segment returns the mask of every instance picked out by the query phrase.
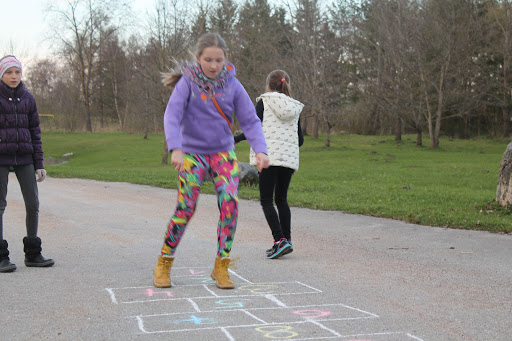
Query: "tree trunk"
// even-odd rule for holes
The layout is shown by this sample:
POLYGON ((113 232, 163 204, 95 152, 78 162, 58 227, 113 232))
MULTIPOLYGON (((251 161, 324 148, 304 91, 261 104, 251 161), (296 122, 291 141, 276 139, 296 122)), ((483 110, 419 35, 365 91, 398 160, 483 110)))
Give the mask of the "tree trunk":
POLYGON ((402 121, 400 117, 398 116, 396 117, 395 126, 395 141, 401 141, 402 139, 402 121))
POLYGON ((433 124, 433 119, 431 113, 428 113, 428 118, 427 118, 429 134, 430 146, 432 147, 434 144, 435 146, 435 140, 433 124))
POLYGON ((465 139, 469 139, 470 138, 471 124, 470 126, 471 121, 469 117, 467 115, 465 116, 464 117, 464 134, 463 138, 465 139))
POLYGON ((92 125, 91 116, 90 105, 88 100, 86 100, 85 106, 86 122, 86 126, 87 132, 92 132, 92 125))
POLYGON ((316 116, 313 116, 313 122, 312 120, 313 126, 313 135, 315 139, 318 139, 319 135, 319 127, 318 120, 316 116))
POLYGON ((441 123, 442 109, 440 108, 438 108, 436 116, 436 120, 434 134, 434 144, 430 145, 433 149, 437 149, 439 146, 439 142, 441 123))
POLYGON ((117 78, 116 80, 117 75, 115 71, 115 65, 114 68, 114 73, 112 83, 113 90, 112 88, 113 93, 114 105, 115 111, 119 121, 120 127, 122 130, 124 127, 124 121, 119 108, 118 97, 118 91, 117 78))
POLYGON ((504 138, 508 138, 510 134, 510 114, 509 109, 507 104, 506 104, 502 106, 503 120, 503 126, 502 133, 504 138))
POLYGON ((82 61, 81 64, 83 69, 80 74, 81 76, 82 93, 84 97, 85 116, 86 122, 86 128, 87 132, 92 132, 92 128, 91 113, 90 109, 89 90, 89 83, 86 81, 85 76, 85 71, 83 71, 84 67, 82 61))
POLYGON ((380 122, 380 117, 379 110, 377 106, 378 105, 374 103, 371 110, 370 111, 370 116, 367 128, 367 133, 370 135, 375 135, 377 134, 377 130, 381 127, 380 122))
POLYGON ((144 115, 144 139, 146 139, 148 138, 149 126, 149 115, 150 114, 146 113, 144 115))
POLYGON ((422 146, 422 130, 421 128, 417 128, 416 133, 417 137, 416 138, 416 145, 418 146, 422 146))
POLYGON ((305 119, 301 119, 301 125, 302 131, 304 136, 308 135, 308 128, 309 118, 307 116, 303 118, 305 119))
POLYGON ((100 123, 100 127, 103 128, 104 126, 104 106, 105 108, 104 99, 103 86, 100 86, 100 92, 99 107, 100 123))
POLYGON ((437 108, 435 118, 436 119, 435 130, 433 136, 433 142, 431 139, 431 148, 436 149, 439 147, 439 138, 440 134, 441 122, 443 112, 444 100, 444 86, 445 72, 447 71, 448 67, 446 64, 441 67, 440 73, 439 86, 438 95, 437 108))
POLYGON ((328 123, 327 128, 326 145, 325 143, 326 147, 330 147, 330 139, 331 131, 331 127, 328 123))

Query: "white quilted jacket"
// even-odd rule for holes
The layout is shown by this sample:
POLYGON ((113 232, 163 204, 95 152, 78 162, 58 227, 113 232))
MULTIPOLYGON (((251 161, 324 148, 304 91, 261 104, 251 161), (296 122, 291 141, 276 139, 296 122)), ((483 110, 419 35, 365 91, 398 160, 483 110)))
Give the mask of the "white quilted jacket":
MULTIPOLYGON (((268 154, 271 166, 281 166, 293 169, 298 171, 299 165, 298 126, 298 121, 304 105, 298 101, 281 93, 275 92, 267 92, 256 99, 257 101, 262 100, 264 105, 264 111, 262 124, 267 146, 268 154)), ((251 149, 250 154, 250 165, 256 165, 255 152, 251 149)))

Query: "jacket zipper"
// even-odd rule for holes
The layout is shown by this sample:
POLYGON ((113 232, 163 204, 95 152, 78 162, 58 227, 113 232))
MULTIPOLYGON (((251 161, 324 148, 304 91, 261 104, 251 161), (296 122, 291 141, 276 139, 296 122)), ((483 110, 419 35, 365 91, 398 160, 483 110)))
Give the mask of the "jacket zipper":
POLYGON ((15 121, 16 135, 16 152, 14 158, 15 165, 17 165, 17 152, 19 148, 19 138, 18 123, 17 104, 16 105, 17 98, 14 90, 12 90, 13 99, 14 105, 15 121))

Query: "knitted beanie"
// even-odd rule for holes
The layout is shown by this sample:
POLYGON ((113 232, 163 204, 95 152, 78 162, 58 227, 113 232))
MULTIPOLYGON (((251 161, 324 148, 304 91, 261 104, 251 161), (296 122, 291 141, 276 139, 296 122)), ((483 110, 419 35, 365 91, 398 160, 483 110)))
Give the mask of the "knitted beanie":
POLYGON ((6 56, 0 60, 0 79, 2 78, 6 70, 12 67, 16 67, 20 69, 21 73, 22 71, 22 66, 20 62, 16 57, 12 56, 6 56))

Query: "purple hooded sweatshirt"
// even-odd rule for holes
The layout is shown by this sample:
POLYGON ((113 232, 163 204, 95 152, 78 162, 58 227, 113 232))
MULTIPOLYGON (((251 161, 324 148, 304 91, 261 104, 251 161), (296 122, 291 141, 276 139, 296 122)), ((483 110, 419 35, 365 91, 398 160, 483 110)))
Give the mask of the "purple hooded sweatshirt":
MULTIPOLYGON (((177 83, 170 97, 164 116, 164 124, 165 134, 168 150, 180 149, 185 153, 212 154, 234 149, 234 139, 226 121, 220 114, 206 92, 190 79, 187 75, 183 75, 177 83)), ((260 121, 256 114, 255 107, 243 86, 235 77, 235 68, 230 64, 228 70, 228 81, 224 88, 215 88, 215 97, 219 105, 227 117, 233 122, 232 114, 235 113, 248 141, 255 152, 267 153, 267 149, 265 139, 260 121)))
POLYGON ((39 122, 39 118, 34 97, 27 91, 23 82, 20 83, 16 89, 11 88, 0 80, 0 166, 10 166, 34 164, 35 170, 39 169, 43 169, 43 154, 39 122))

